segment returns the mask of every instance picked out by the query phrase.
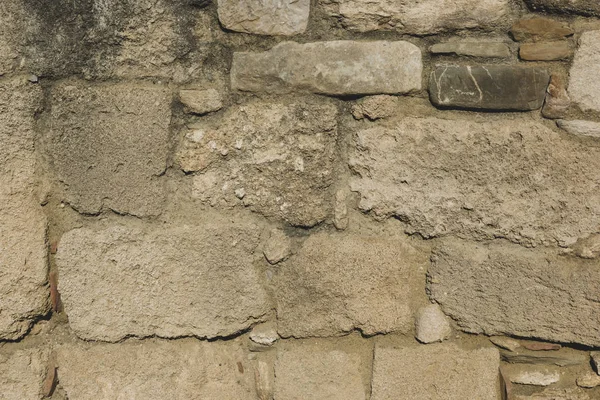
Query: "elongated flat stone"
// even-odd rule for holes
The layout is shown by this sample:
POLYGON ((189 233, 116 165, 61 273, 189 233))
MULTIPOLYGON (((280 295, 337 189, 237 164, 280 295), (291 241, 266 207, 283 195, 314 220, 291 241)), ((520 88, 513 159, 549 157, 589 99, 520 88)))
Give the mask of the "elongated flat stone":
POLYGON ((560 41, 558 42, 532 43, 525 43, 521 45, 519 55, 521 59, 531 61, 549 61, 565 59, 570 57, 573 55, 573 51, 567 41, 560 41))
POLYGON ((455 54, 461 56, 465 56, 489 58, 505 58, 510 57, 511 53, 507 44, 499 42, 470 42, 463 41, 459 42, 455 42, 439 43, 432 46, 430 50, 432 54, 455 54))
POLYGON ((305 31, 308 23, 308 19, 310 11, 310 0, 272 0, 268 1, 260 0, 218 0, 218 13, 219 19, 223 26, 228 29, 240 32, 268 35, 293 35, 301 33, 305 31))
POLYGON ((553 41, 560 40, 568 36, 573 35, 574 31, 567 25, 559 21, 547 18, 541 18, 531 18, 523 19, 514 24, 511 29, 511 33, 516 41, 526 41, 530 40, 534 41, 547 40, 553 41))
POLYGON ((540 11, 571 14, 577 14, 589 16, 600 16, 600 3, 596 0, 524 0, 530 8, 535 11, 540 11))
POLYGON ((285 92, 294 88, 307 90, 317 93, 335 95, 383 94, 401 94, 421 89, 422 69, 421 51, 416 45, 402 41, 384 41, 362 42, 354 41, 332 41, 303 44, 292 42, 284 42, 263 53, 240 52, 234 53, 231 74, 232 88, 245 91, 285 92))
POLYGON ((581 109, 585 110, 600 111, 600 82, 597 78, 600 74, 600 30, 584 32, 579 39, 579 47, 575 54, 572 66, 569 75, 569 84, 568 91, 573 102, 577 103, 581 109))
POLYGON ((429 84, 430 96, 431 100, 435 105, 443 107, 500 110, 534 110, 542 107, 550 76, 545 69, 498 65, 488 65, 486 66, 438 66, 431 74, 429 84))
POLYGON ((595 121, 575 120, 558 120, 557 124, 560 128, 573 135, 595 137, 600 138, 600 123, 595 121))

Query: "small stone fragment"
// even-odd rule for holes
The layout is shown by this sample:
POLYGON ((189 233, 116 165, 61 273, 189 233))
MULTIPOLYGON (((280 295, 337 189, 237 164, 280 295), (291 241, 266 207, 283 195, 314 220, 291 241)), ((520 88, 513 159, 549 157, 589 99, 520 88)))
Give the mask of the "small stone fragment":
POLYGON ((520 46, 519 55, 521 59, 529 61, 551 61, 569 58, 573 55, 573 51, 567 41, 562 41, 558 42, 530 43, 525 43, 520 46))
POLYGON ((270 346, 274 344, 279 338, 277 332, 277 328, 275 323, 271 322, 260 324, 254 327, 250 333, 250 339, 254 342, 266 346, 270 346))
POLYGON ((196 90, 194 89, 186 89, 179 92, 179 98, 181 102, 185 107, 187 112, 200 115, 220 110, 223 106, 223 100, 221 94, 215 89, 196 90))
POLYGON ((514 351, 518 349, 521 345, 520 342, 514 339, 508 337, 500 336, 494 336, 489 338, 491 342, 497 346, 510 351, 514 351))
POLYGON ((582 387, 583 388, 593 388, 599 386, 600 386, 600 377, 599 375, 592 372, 587 372, 587 373, 577 378, 576 382, 578 386, 582 387))
POLYGON ((560 370, 556 367, 536 367, 529 365, 525 366, 516 364, 506 366, 508 379, 513 383, 517 384, 539 386, 547 386, 557 382, 560 380, 560 370))
POLYGON ((552 19, 540 17, 533 18, 528 18, 520 20, 512 26, 511 32, 515 40, 521 41, 561 40, 566 37, 573 35, 574 31, 566 24, 552 19))
POLYGON ((511 54, 510 49, 507 44, 499 42, 475 42, 462 41, 458 42, 439 43, 434 45, 429 49, 432 54, 454 54, 460 56, 466 56, 488 58, 505 58, 510 57, 511 54))
POLYGON ((270 236, 264 249, 264 253, 265 257, 270 264, 276 264, 286 259, 290 256, 291 252, 291 241, 289 237, 280 229, 275 229, 271 231, 270 236))
POLYGON ((595 137, 600 138, 600 124, 599 122, 580 120, 558 120, 557 125, 562 129, 573 135, 595 137))
POLYGON ((398 111, 398 97, 387 95, 378 95, 366 97, 358 101, 352 108, 352 115, 358 120, 366 118, 373 121, 375 120, 387 118, 392 116, 398 111))
POLYGON ((544 105, 542 109, 542 115, 546 118, 552 119, 563 118, 569 110, 571 101, 566 89, 563 79, 558 74, 552 74, 547 91, 544 105))
POLYGON ((548 351, 559 350, 563 347, 560 344, 543 342, 524 341, 520 343, 525 349, 533 351, 548 351))
POLYGON ((452 330, 448 319, 441 309, 439 305, 435 304, 431 304, 418 310, 415 323, 416 337, 419 342, 427 344, 437 342, 441 342, 449 337, 452 332, 452 330))
POLYGON ((259 400, 272 400, 273 393, 274 387, 274 372, 272 367, 265 361, 259 360, 255 366, 255 376, 256 392, 259 400))
POLYGON ((334 226, 339 230, 345 230, 348 226, 349 222, 347 201, 348 201, 348 189, 339 189, 336 193, 335 205, 334 210, 334 226))

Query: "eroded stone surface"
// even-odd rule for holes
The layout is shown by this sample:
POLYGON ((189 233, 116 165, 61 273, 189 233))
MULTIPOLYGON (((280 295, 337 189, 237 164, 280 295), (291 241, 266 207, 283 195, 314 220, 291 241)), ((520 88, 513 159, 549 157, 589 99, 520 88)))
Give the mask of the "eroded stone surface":
POLYGON ((600 386, 600 376, 599 376, 595 373, 590 371, 578 377, 576 382, 579 387, 588 388, 593 388, 599 386, 600 386))
POLYGON ((600 16, 600 4, 595 0, 524 0, 530 8, 535 11, 541 11, 561 13, 571 13, 592 16, 600 16))
POLYGON ((555 251, 539 249, 526 249, 516 245, 495 243, 486 245, 463 241, 447 240, 435 250, 428 276, 428 291, 432 299, 439 303, 446 314, 453 318, 463 330, 474 333, 497 334, 506 334, 523 337, 539 338, 550 341, 598 346, 600 342, 597 333, 600 309, 599 294, 600 283, 595 262, 557 255, 555 251))
POLYGON ((308 19, 310 11, 310 0, 272 0, 268 1, 260 0, 218 0, 218 11, 219 19, 225 28, 236 31, 250 33, 266 35, 292 35, 299 34, 305 31, 308 23, 308 19))
POLYGON ((584 32, 581 36, 579 42, 579 47, 575 54, 572 66, 569 75, 570 77, 568 90, 572 100, 578 104, 581 109, 586 110, 600 111, 600 80, 596 79, 600 74, 600 30, 584 32))
POLYGON ((541 386, 548 386, 559 381, 561 376, 561 370, 559 367, 551 366, 537 366, 513 364, 511 365, 503 365, 503 376, 511 381, 512 383, 524 385, 541 386))
POLYGON ((123 214, 131 214, 139 216, 158 215, 162 210, 165 189, 159 177, 166 170, 169 145, 169 133, 171 98, 168 89, 156 85, 112 84, 93 86, 77 81, 62 84, 52 90, 52 110, 47 122, 49 128, 48 151, 58 178, 65 185, 66 201, 81 213, 94 214, 107 208, 123 214))
POLYGON ((217 111, 223 107, 223 100, 221 94, 215 89, 184 89, 179 92, 179 98, 181 102, 185 107, 188 112, 201 115, 211 112, 217 111))
POLYGON ((370 96, 360 99, 352 108, 352 115, 357 119, 362 119, 366 118, 370 120, 375 120, 387 118, 392 116, 400 110, 400 105, 397 97, 388 95, 378 95, 374 96, 370 96))
POLYGON ((520 46, 519 55, 521 59, 531 61, 548 61, 559 60, 569 58, 574 54, 567 41, 558 41, 554 42, 525 43, 520 46))
POLYGON ((530 395, 518 395, 514 396, 514 400, 591 400, 592 398, 586 393, 580 389, 574 388, 565 389, 555 388, 547 388, 541 392, 530 395))
POLYGON ((453 42, 439 43, 434 45, 430 48, 430 52, 434 54, 452 54, 464 56, 491 58, 506 58, 511 56, 510 49, 507 44, 499 42, 482 42, 460 41, 453 42))
POLYGON ((10 345, 0 350, 0 399, 5 400, 42 399, 42 384, 45 378, 48 359, 48 351, 36 349, 10 350, 10 345))
POLYGON ((419 342, 427 344, 429 343, 440 342, 448 338, 452 331, 450 324, 446 316, 437 304, 431 304, 418 310, 415 320, 415 336, 419 342))
POLYGON ((405 93, 421 89, 422 69, 421 51, 418 47, 408 42, 400 41, 330 41, 302 44, 291 42, 284 42, 263 53, 241 52, 234 53, 231 74, 231 88, 246 91, 288 91, 292 88, 333 95, 386 94, 405 93))
POLYGON ((360 130, 356 136, 356 148, 350 152, 350 166, 359 175, 351 179, 351 189, 361 194, 359 208, 379 218, 396 217, 407 223, 407 232, 430 237, 452 234, 467 238, 484 239, 503 237, 515 242, 526 244, 544 243, 570 245, 580 238, 596 232, 600 221, 600 195, 597 189, 600 184, 600 149, 567 139, 541 124, 525 119, 487 121, 445 120, 431 118, 404 118, 388 128, 380 125, 360 130))
POLYGON ((600 122, 581 120, 558 120, 557 125, 562 129, 571 134, 581 136, 597 137, 600 138, 600 122))
POLYGON ((113 226, 103 230, 79 229, 68 232, 62 237, 56 257, 60 272, 59 287, 71 328, 79 337, 90 340, 117 341, 129 336, 143 337, 150 336, 169 337, 194 336, 209 338, 228 336, 249 327, 264 316, 268 309, 267 296, 259 283, 258 274, 253 265, 253 260, 262 256, 257 249, 260 231, 257 226, 247 223, 235 223, 216 220, 208 224, 189 226, 146 225, 139 227, 113 226))
POLYGON ((547 18, 539 17, 534 17, 520 20, 512 26, 511 33, 516 41, 521 41, 560 40, 568 36, 573 35, 574 31, 567 25, 559 21, 547 18))
POLYGON ((335 336, 357 329, 369 335, 378 333, 405 332, 411 329, 413 323, 411 306, 418 296, 423 284, 423 270, 427 264, 427 256, 419 252, 402 238, 372 237, 353 234, 315 233, 308 238, 299 252, 282 264, 274 278, 277 304, 278 330, 283 337, 335 336))
POLYGON ((576 243, 571 246, 571 249, 576 256, 587 259, 594 259, 600 257, 600 233, 596 233, 579 239, 576 243))

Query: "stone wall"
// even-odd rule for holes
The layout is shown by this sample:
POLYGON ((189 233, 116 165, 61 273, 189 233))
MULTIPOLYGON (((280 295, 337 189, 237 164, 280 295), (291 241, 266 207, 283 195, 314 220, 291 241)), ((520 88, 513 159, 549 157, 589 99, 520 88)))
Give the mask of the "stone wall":
POLYGON ((600 5, 594 0, 2 0, 0 8, 0 400, 206 399, 217 400, 589 400, 600 399, 600 260, 600 5))

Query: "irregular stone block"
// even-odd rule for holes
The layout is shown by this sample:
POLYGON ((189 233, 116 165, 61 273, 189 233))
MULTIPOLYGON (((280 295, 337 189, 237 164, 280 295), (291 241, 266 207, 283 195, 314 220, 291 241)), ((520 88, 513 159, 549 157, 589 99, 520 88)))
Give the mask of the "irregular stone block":
POLYGON ((274 279, 277 302, 278 332, 284 337, 319 337, 341 335, 356 329, 368 335, 379 333, 406 332, 412 328, 413 322, 411 307, 423 285, 423 270, 428 262, 426 254, 421 253, 401 238, 374 237, 339 234, 316 233, 306 240, 302 249, 280 266, 274 279))
POLYGON ((3 400, 42 399, 42 384, 46 375, 48 363, 48 351, 36 349, 11 350, 9 345, 0 350, 0 395, 3 400))
POLYGON ((451 334, 452 330, 448 319, 437 304, 431 304, 421 308, 417 313, 415 320, 415 336, 419 342, 426 344, 436 342, 440 342, 448 338, 451 334))
POLYGON ((262 255, 255 251, 258 244, 260 230, 253 224, 214 221, 200 226, 171 226, 161 225, 141 227, 113 226, 103 230, 79 229, 68 232, 63 236, 56 257, 60 275, 60 291, 71 328, 80 337, 87 340, 117 341, 130 336, 141 337, 156 336, 168 338, 187 336, 210 338, 229 336, 249 327, 255 322, 261 320, 269 308, 266 294, 259 282, 258 274, 253 265, 254 260, 262 255))
POLYGON ((560 40, 575 33, 567 24, 552 19, 540 17, 534 17, 520 20, 512 26, 511 33, 515 40, 520 41, 526 41, 530 40, 535 41, 553 41, 560 40))
POLYGON ((58 348, 57 353, 61 386, 70 400, 146 399, 151 400, 174 399, 226 399, 255 400, 253 378, 248 360, 240 346, 235 343, 202 342, 190 339, 173 341, 146 340, 142 342, 132 341, 116 344, 80 344, 64 345, 58 348))
POLYGON ((179 92, 179 98, 181 102, 185 107, 188 112, 200 115, 220 110, 223 106, 222 96, 217 90, 213 89, 200 90, 190 89, 184 89, 179 92))
POLYGON ((479 399, 494 400, 500 400, 499 365, 499 357, 498 350, 494 348, 485 348, 473 350, 465 350, 453 344, 433 344, 427 346, 396 348, 387 348, 377 344, 375 351, 372 382, 372 400, 390 400, 403 399, 426 400, 437 400, 441 398, 449 400, 479 399))
POLYGON ((119 213, 141 216, 156 215, 161 213, 164 200, 164 187, 159 177, 166 170, 169 147, 169 135, 171 96, 166 88, 158 86, 127 84, 114 84, 88 87, 84 82, 62 83, 52 91, 52 108, 49 118, 49 151, 58 179, 65 185, 66 201, 78 211, 88 214, 96 214, 107 208, 119 213))
POLYGON ((258 91, 274 92, 288 91, 293 88, 308 90, 316 93, 336 95, 395 94, 407 93, 421 89, 422 67, 421 51, 418 47, 408 42, 400 41, 331 41, 302 44, 291 42, 284 42, 263 53, 239 52, 234 53, 231 74, 231 88, 246 91, 258 91))
POLYGON ((569 13, 591 16, 600 16, 600 4, 595 0, 524 0, 530 8, 535 11, 540 11, 560 13, 569 13))
POLYGON ((593 388, 599 386, 600 386, 600 376, 593 372, 588 372, 578 377, 576 381, 576 382, 579 387, 586 388, 593 388))
POLYGON ((503 65, 485 65, 483 66, 437 66, 430 76, 429 87, 431 101, 438 106, 460 108, 502 110, 534 110, 542 107, 550 76, 545 69, 503 65))
POLYGON ((489 30, 505 26, 512 18, 512 9, 508 0, 427 0, 416 2, 412 1, 380 0, 365 1, 361 0, 326 0, 325 4, 329 14, 341 20, 343 26, 351 30, 362 32, 380 30, 391 30, 404 33, 421 35, 438 33, 446 31, 465 29, 476 29, 489 30))
POLYGON ((596 189, 600 183, 600 149, 562 136, 558 133, 529 119, 444 120, 431 118, 405 118, 394 122, 393 127, 373 126, 359 131, 356 136, 356 148, 350 151, 350 166, 357 175, 350 179, 351 190, 360 193, 359 208, 381 219, 393 216, 405 222, 407 233, 418 233, 427 238, 446 235, 455 235, 466 238, 483 239, 503 238, 527 245, 559 243, 568 246, 579 238, 596 232, 600 223, 600 195, 596 189))
POLYGON ((600 258, 600 233, 596 233, 580 239, 576 243, 571 246, 569 250, 573 252, 577 256, 582 258, 591 259, 600 258))
POLYGON ((453 54, 461 56, 481 57, 490 58, 506 58, 511 56, 510 49, 507 44, 499 42, 477 42, 461 41, 459 42, 453 42, 439 43, 434 45, 430 48, 430 52, 434 54, 453 54))
POLYGON ((310 0, 272 0, 266 2, 262 0, 218 0, 218 11, 219 19, 225 28, 235 31, 242 32, 266 35, 284 35, 288 36, 303 33, 307 27, 310 10, 310 0))
POLYGON ((36 113, 41 109, 43 94, 40 86, 29 83, 20 78, 0 80, 0 272, 0 340, 17 340, 24 336, 31 326, 33 320, 49 311, 47 277, 46 219, 38 202, 35 189, 36 175, 35 133, 34 129, 36 113))
POLYGON ((374 96, 362 97, 352 108, 352 114, 355 119, 362 119, 366 118, 370 120, 375 120, 388 118, 392 116, 400 110, 401 106, 399 103, 399 98, 395 96, 385 95, 378 95, 374 96))
POLYGON ((519 55, 521 59, 531 61, 548 61, 559 60, 569 58, 574 54, 567 41, 561 41, 559 42, 535 43, 525 43, 520 46, 519 55))
POLYGON ((579 47, 575 54, 572 66, 569 74, 570 78, 568 91, 571 98, 581 109, 585 110, 600 111, 600 82, 597 78, 600 73, 600 30, 584 32, 579 39, 579 47))
POLYGON ((600 345, 597 328, 600 323, 600 298, 598 289, 600 285, 596 262, 555 255, 552 251, 526 249, 516 245, 494 243, 487 246, 466 242, 449 240, 435 250, 428 276, 428 291, 432 299, 439 303, 446 314, 453 318, 463 330, 474 333, 497 334, 507 334, 513 336, 537 338, 555 342, 584 344, 593 347, 600 345))
POLYGON ((544 105, 542 109, 542 115, 546 118, 555 119, 564 117, 570 109, 571 101, 566 89, 564 81, 559 75, 553 74, 551 77, 546 96, 544 105))
POLYGON ((558 120, 557 125, 562 129, 571 134, 579 136, 597 137, 600 138, 600 123, 595 121, 575 120, 558 120))
POLYGON ((204 119, 186 134, 178 152, 177 158, 182 169, 188 172, 200 172, 194 176, 192 196, 207 204, 226 208, 242 206, 267 216, 282 218, 292 225, 313 226, 329 217, 332 211, 336 156, 337 126, 337 109, 333 103, 325 99, 297 97, 290 99, 271 101, 253 100, 243 105, 231 107, 223 114, 204 119))

